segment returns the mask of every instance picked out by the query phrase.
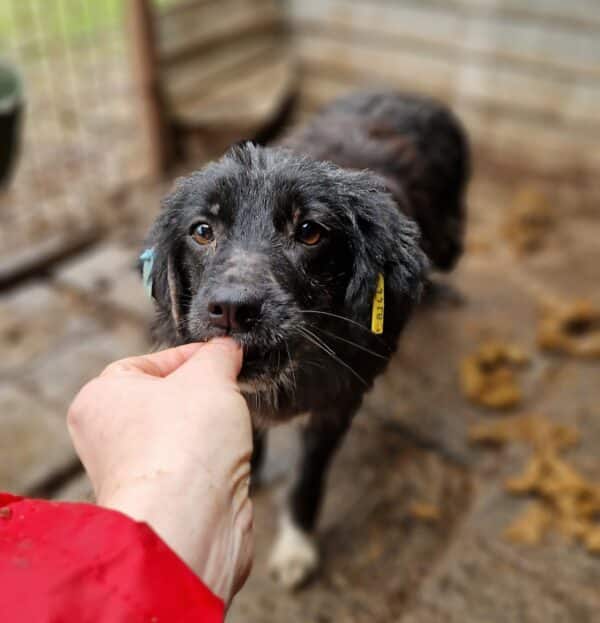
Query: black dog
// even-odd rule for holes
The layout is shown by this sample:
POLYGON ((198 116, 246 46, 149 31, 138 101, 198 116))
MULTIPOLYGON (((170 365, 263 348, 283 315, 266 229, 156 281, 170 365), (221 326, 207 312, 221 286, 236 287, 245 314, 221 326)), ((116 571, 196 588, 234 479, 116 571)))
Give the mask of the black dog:
MULTIPOLYGON (((180 181, 167 200, 147 240, 152 264, 145 267, 158 308, 157 335, 161 342, 172 345, 229 334, 243 345, 245 355, 240 384, 258 428, 304 414, 311 414, 303 433, 303 453, 299 475, 291 491, 288 508, 271 565, 286 586, 300 585, 316 567, 318 555, 310 535, 315 526, 327 467, 367 389, 385 367, 418 296, 427 271, 426 251, 433 265, 447 270, 462 252, 463 192, 468 174, 468 147, 458 121, 443 107, 429 100, 389 93, 354 95, 335 102, 304 130, 285 141, 284 147, 264 148, 248 143, 231 149, 222 159, 180 181)), ((263 444, 257 435, 254 463, 259 463, 263 444)))

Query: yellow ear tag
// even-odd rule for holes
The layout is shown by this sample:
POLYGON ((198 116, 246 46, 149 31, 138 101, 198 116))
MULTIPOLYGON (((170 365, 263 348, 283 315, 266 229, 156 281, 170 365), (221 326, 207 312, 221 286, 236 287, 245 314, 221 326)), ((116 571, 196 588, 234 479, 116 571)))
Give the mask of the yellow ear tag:
POLYGON ((371 331, 375 334, 379 334, 383 333, 384 323, 384 278, 382 274, 378 274, 376 290, 373 300, 372 309, 371 331))

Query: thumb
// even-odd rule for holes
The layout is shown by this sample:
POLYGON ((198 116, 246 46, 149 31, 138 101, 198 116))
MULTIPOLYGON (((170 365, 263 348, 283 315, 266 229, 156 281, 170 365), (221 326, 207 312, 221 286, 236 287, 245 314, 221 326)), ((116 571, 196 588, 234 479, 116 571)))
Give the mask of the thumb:
POLYGON ((217 338, 199 347, 189 359, 170 375, 171 378, 186 382, 196 382, 200 379, 205 380, 210 379, 216 382, 229 381, 235 383, 242 366, 242 349, 232 338, 217 338))

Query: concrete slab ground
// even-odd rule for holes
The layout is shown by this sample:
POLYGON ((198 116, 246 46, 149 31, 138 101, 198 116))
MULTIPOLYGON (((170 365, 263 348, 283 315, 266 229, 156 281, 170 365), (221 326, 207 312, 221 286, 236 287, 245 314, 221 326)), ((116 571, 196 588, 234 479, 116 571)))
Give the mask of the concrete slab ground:
MULTIPOLYGON (((115 256, 113 245, 109 244, 94 251, 102 257, 102 261, 93 263, 88 255, 81 258, 81 268, 66 267, 60 278, 52 276, 25 284, 0 296, 0 429, 0 489, 9 489, 23 493, 53 491, 54 487, 62 488, 61 477, 77 471, 77 461, 66 430, 65 417, 68 407, 78 390, 113 360, 147 351, 149 346, 147 302, 140 297, 121 295, 122 302, 109 297, 96 300, 92 289, 102 277, 98 264, 102 266, 109 284, 118 280, 118 275, 127 262, 133 267, 135 263, 135 251, 122 249, 118 255, 121 264, 110 263, 106 258, 115 256)), ((108 291, 113 295, 120 290, 109 286, 108 291)), ((133 291, 141 288, 137 282, 133 291)))

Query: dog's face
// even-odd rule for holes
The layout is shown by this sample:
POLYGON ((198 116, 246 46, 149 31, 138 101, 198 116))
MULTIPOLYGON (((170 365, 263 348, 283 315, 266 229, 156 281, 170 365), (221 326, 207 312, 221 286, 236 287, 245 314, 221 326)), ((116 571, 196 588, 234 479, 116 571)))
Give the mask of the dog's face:
POLYGON ((154 250, 153 289, 160 313, 158 327, 164 341, 170 344, 204 340, 229 334, 244 347, 244 363, 240 379, 242 387, 262 415, 286 417, 300 411, 319 409, 320 403, 335 397, 330 392, 363 392, 393 350, 398 334, 419 289, 425 261, 419 249, 416 226, 401 214, 377 177, 367 173, 349 172, 326 163, 306 160, 284 150, 262 148, 248 144, 231 149, 221 160, 180 181, 164 205, 164 209, 151 232, 148 243, 154 250), (371 332, 372 303, 379 273, 385 280, 385 331, 380 337, 371 332), (330 389, 315 393, 315 383, 328 384, 330 389))

